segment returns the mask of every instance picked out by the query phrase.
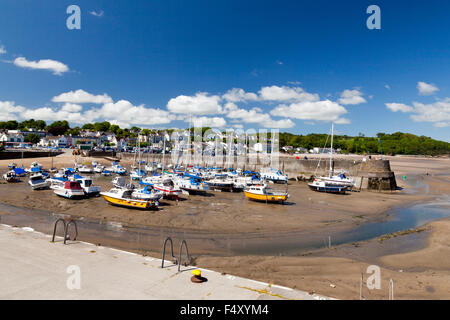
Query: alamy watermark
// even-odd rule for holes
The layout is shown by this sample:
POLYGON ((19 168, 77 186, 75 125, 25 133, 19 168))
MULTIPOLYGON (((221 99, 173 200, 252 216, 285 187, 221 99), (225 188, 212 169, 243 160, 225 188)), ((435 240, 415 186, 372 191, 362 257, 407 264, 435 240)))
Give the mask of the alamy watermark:
POLYGON ((70 274, 66 281, 66 285, 69 290, 77 290, 81 289, 81 270, 79 266, 75 265, 71 265, 67 267, 66 272, 66 273, 70 274))

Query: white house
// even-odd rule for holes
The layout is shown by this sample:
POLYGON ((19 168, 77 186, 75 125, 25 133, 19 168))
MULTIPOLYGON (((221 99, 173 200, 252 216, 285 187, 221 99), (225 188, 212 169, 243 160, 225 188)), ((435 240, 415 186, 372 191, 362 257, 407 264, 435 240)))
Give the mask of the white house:
POLYGON ((0 136, 0 141, 3 142, 21 143, 24 142, 24 138, 23 134, 19 131, 15 130, 9 130, 8 133, 2 133, 0 136))

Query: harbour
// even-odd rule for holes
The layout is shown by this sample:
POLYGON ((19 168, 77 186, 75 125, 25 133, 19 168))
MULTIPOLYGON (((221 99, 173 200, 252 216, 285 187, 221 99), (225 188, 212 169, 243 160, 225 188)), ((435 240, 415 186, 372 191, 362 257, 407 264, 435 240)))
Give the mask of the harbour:
MULTIPOLYGON (((448 221, 449 205, 446 193, 439 189, 447 182, 447 177, 440 167, 446 161, 436 161, 437 167, 421 174, 408 172, 407 178, 399 180, 400 188, 395 192, 352 191, 343 196, 311 191, 305 182, 292 180, 286 185, 291 197, 282 205, 246 200, 243 192, 218 192, 210 191, 202 195, 183 194, 178 201, 161 198, 158 210, 144 212, 109 205, 102 197, 92 197, 80 200, 71 200, 55 197, 50 190, 31 191, 25 183, 0 184, 1 193, 9 196, 0 200, 0 223, 11 226, 28 227, 45 234, 52 234, 54 221, 59 218, 76 220, 79 231, 79 239, 86 242, 136 253, 146 256, 160 257, 164 241, 168 236, 177 243, 185 239, 197 265, 222 270, 227 265, 224 261, 238 261, 256 258, 264 261, 268 259, 300 259, 304 257, 317 257, 321 259, 333 259, 329 252, 340 252, 339 258, 348 257, 348 247, 353 253, 363 247, 371 247, 370 254, 365 253, 365 259, 379 259, 385 255, 402 254, 423 250, 427 245, 431 230, 430 224, 448 221), (381 239, 391 242, 389 246, 383 246, 381 239)), ((104 176, 97 172, 88 176, 103 189, 111 186, 112 177, 104 176)), ((70 163, 72 156, 60 156, 50 161, 66 168, 70 163)), ((270 282, 270 278, 258 276, 258 280, 270 282)), ((253 268, 243 267, 244 275, 253 268)), ((335 297, 328 290, 324 290, 329 296, 335 297)), ((404 168, 399 166, 400 175, 404 168)), ((130 163, 122 160, 124 166, 130 163)))

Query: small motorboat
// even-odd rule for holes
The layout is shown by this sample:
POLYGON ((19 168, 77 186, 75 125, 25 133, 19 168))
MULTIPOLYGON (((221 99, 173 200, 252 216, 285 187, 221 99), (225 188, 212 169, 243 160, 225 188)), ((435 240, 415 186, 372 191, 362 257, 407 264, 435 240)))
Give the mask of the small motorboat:
POLYGON ((283 174, 284 173, 280 170, 276 170, 271 168, 270 169, 262 171, 260 175, 262 179, 276 183, 287 183, 288 181, 288 176, 283 174))
POLYGON ((17 164, 15 163, 11 163, 8 165, 8 169, 10 170, 14 170, 17 166, 17 164))
POLYGON ((104 170, 105 172, 106 167, 101 165, 96 165, 93 170, 94 170, 95 173, 99 173, 99 174, 103 173, 104 170))
POLYGON ((244 193, 247 199, 256 201, 260 201, 274 203, 282 203, 289 198, 289 194, 286 192, 276 191, 272 190, 265 185, 255 185, 251 186, 244 190, 244 193))
POLYGON ((71 179, 71 181, 75 181, 78 182, 84 191, 85 195, 90 197, 91 196, 96 196, 100 194, 101 190, 100 186, 97 186, 93 185, 93 181, 91 178, 83 177, 78 175, 74 175, 71 179))
POLYGON ((38 162, 33 162, 30 166, 30 168, 26 170, 27 172, 32 173, 36 173, 41 172, 43 168, 42 164, 36 163, 38 162))
POLYGON ((49 183, 45 178, 43 174, 39 173, 35 173, 31 175, 29 180, 28 183, 32 188, 33 190, 44 189, 49 187, 49 183))
POLYGON ((121 175, 125 175, 127 172, 126 168, 125 168, 120 165, 117 165, 113 167, 113 170, 115 174, 121 175))
POLYGON ((11 170, 4 174, 3 173, 3 178, 9 183, 14 183, 19 181, 17 175, 16 175, 14 170, 11 170))
POLYGON ((63 186, 62 187, 60 186, 53 189, 55 194, 62 197, 70 199, 80 199, 85 197, 85 193, 79 182, 75 181, 65 181, 63 186))
POLYGON ((178 201, 181 190, 179 187, 175 186, 174 182, 170 179, 166 179, 161 182, 163 183, 155 184, 153 186, 153 188, 157 191, 159 191, 163 193, 165 199, 174 199, 178 201))
POLYGON ((180 188, 183 192, 183 193, 192 194, 203 195, 209 191, 209 185, 203 181, 202 177, 186 174, 185 175, 174 180, 175 185, 180 188))
POLYGON ((163 176, 161 175, 153 175, 144 178, 140 180, 140 184, 143 185, 148 185, 152 186, 155 184, 160 184, 163 180, 163 176))
POLYGON ((57 177, 55 176, 48 179, 47 180, 50 185, 49 187, 53 190, 59 188, 63 188, 66 181, 70 181, 65 177, 57 177))
POLYGON ((69 168, 61 168, 63 169, 59 169, 55 174, 54 172, 54 177, 59 178, 67 178, 72 175, 74 174, 74 173, 73 169, 69 168))
POLYGON ((112 181, 114 188, 122 189, 120 188, 126 188, 126 179, 123 177, 115 177, 112 181))
POLYGON ((158 207, 159 203, 158 201, 148 200, 141 200, 133 198, 132 194, 134 190, 128 189, 122 189, 114 188, 109 191, 100 193, 104 198, 107 202, 113 205, 118 206, 135 209, 154 209, 158 207))
POLYGON ((107 170, 103 170, 101 174, 104 176, 111 176, 112 175, 111 171, 107 170))
POLYGON ((16 168, 12 170, 15 172, 15 173, 17 177, 25 177, 27 173, 26 172, 23 167, 21 168, 16 168))
POLYGON ((158 201, 165 195, 161 192, 157 191, 150 186, 145 186, 144 188, 138 189, 134 189, 132 193, 132 198, 140 200, 147 200, 158 201))
POLYGON ((131 170, 130 176, 132 180, 140 180, 146 176, 146 173, 144 171, 137 169, 132 171, 131 170))
POLYGON ((355 183, 351 178, 346 177, 345 173, 341 173, 338 175, 332 175, 328 176, 320 177, 317 179, 324 181, 328 184, 330 185, 345 186, 350 190, 354 187, 355 183))
POLYGON ((90 174, 94 172, 94 170, 92 168, 85 165, 82 166, 76 169, 80 173, 90 174))
POLYGON ((229 176, 223 176, 221 177, 217 177, 207 181, 210 189, 212 190, 219 191, 224 191, 233 192, 233 188, 234 184, 232 180, 227 177, 229 176))
POLYGON ((314 179, 313 183, 308 183, 309 188, 312 190, 320 192, 333 193, 345 194, 349 187, 346 185, 341 185, 334 183, 327 182, 326 180, 318 179, 314 179))

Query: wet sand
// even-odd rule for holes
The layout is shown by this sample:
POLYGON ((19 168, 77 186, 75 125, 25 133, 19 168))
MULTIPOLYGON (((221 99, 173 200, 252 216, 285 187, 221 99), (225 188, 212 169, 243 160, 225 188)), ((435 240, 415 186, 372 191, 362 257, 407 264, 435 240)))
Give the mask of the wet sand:
MULTIPOLYGON (((24 178, 23 182, 15 184, 0 184, 0 202, 32 209, 43 209, 76 217, 86 217, 152 227, 167 227, 178 229, 235 233, 240 232, 255 232, 268 233, 314 231, 321 230, 328 233, 347 230, 364 223, 385 218, 384 212, 390 208, 429 199, 429 195, 394 192, 350 192, 345 195, 337 195, 314 192, 309 189, 306 183, 290 181, 288 188, 290 195, 289 201, 284 204, 268 204, 247 200, 243 193, 211 192, 206 196, 192 196, 182 195, 180 202, 163 200, 158 211, 141 211, 111 206, 101 197, 77 201, 73 201, 58 197, 50 190, 31 190, 26 182, 29 178, 24 178)), ((103 191, 110 190, 112 177, 103 177, 99 175, 92 175, 95 183, 101 186, 103 191)), ((72 165, 73 156, 59 156, 53 161, 56 167, 68 166, 72 165)), ((48 157, 37 160, 47 168, 51 165, 48 157)), ((10 161, 0 161, 0 169, 5 168, 10 161)), ((285 190, 285 186, 274 184, 273 188, 285 190)), ((27 158, 24 162, 26 167, 34 160, 27 158)), ((80 158, 89 165, 93 159, 80 158)))
MULTIPOLYGON (((0 202, 32 209, 36 208, 74 216, 160 228, 169 228, 197 232, 215 232, 229 235, 250 233, 268 236, 285 232, 301 232, 306 237, 344 232, 364 223, 386 219, 386 211, 391 208, 430 200, 450 194, 450 159, 391 157, 391 167, 396 173, 398 185, 406 189, 390 193, 368 192, 352 192, 345 196, 317 193, 309 190, 305 183, 290 182, 289 189, 291 196, 287 205, 273 205, 247 201, 242 193, 212 193, 210 197, 184 196, 185 200, 178 203, 164 200, 159 211, 137 211, 109 206, 101 197, 79 201, 71 201, 57 197, 51 190, 31 191, 26 184, 27 178, 21 184, 0 184, 0 202), (406 174, 406 180, 401 179, 406 174)), ((363 294, 367 299, 387 299, 387 281, 394 278, 396 299, 449 299, 450 251, 449 244, 450 219, 431 222, 427 232, 399 237, 383 241, 371 240, 354 246, 344 245, 325 250, 318 250, 298 256, 227 256, 214 257, 202 255, 195 260, 199 266, 254 279, 297 288, 343 299, 359 299, 359 280, 361 275, 371 263, 382 267, 382 289, 369 291, 367 287, 363 294)), ((54 167, 69 166, 73 164, 73 156, 60 155, 53 160, 54 167)), ((94 181, 105 190, 111 187, 110 178, 94 177, 94 181)), ((48 168, 52 162, 49 158, 25 159, 22 163, 27 167, 34 159, 48 168)), ((0 169, 4 169, 10 161, 0 161, 0 169)), ((93 159, 79 158, 84 162, 90 163, 93 159)), ((107 165, 111 162, 95 159, 107 165)), ((130 163, 122 162, 126 167, 130 163)))

